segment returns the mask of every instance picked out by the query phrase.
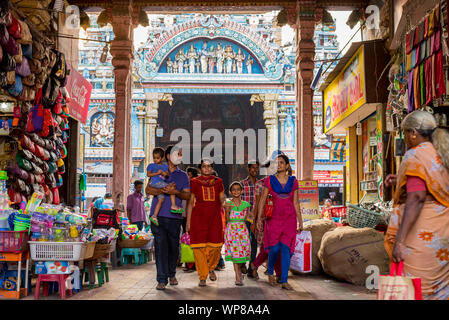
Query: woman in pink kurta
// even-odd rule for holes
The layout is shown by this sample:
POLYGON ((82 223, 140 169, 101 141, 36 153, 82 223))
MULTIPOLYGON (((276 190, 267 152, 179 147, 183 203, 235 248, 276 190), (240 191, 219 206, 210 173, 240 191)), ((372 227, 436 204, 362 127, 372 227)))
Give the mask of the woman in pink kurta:
POLYGON ((265 180, 259 210, 259 216, 263 213, 264 208, 267 198, 269 192, 272 196, 274 210, 271 218, 265 221, 264 236, 264 250, 268 252, 268 271, 270 284, 275 285, 276 280, 273 274, 275 263, 280 253, 281 257, 281 280, 282 288, 292 290, 291 286, 287 283, 288 273, 290 265, 290 259, 294 251, 297 231, 302 230, 302 216, 301 218, 298 196, 298 182, 295 177, 288 175, 289 160, 287 156, 283 155, 277 156, 278 167, 277 174, 272 175, 265 180))

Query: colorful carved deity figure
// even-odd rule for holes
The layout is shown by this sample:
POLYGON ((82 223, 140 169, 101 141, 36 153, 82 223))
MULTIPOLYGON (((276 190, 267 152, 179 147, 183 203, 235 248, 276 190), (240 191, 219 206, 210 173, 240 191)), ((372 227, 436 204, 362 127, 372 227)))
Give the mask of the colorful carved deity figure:
POLYGON ((251 74, 252 72, 252 65, 254 62, 252 58, 250 57, 252 56, 249 56, 246 62, 247 70, 248 74, 251 74))
POLYGON ((232 73, 232 65, 235 57, 235 53, 233 50, 231 45, 227 45, 229 46, 226 46, 224 54, 225 62, 225 72, 229 74, 232 73))
POLYGON ((207 42, 204 42, 200 53, 201 71, 203 73, 207 73, 208 61, 208 57, 209 53, 207 49, 207 42))
POLYGON ((184 64, 184 67, 185 73, 189 72, 189 62, 186 60, 184 64))
POLYGON ((221 43, 218 43, 215 55, 216 55, 217 73, 223 73, 224 56, 224 52, 222 46, 221 48, 221 43))
POLYGON ((169 73, 173 73, 173 62, 170 57, 169 57, 166 63, 167 67, 167 72, 169 73))
POLYGON ((173 63, 173 73, 178 73, 178 62, 175 60, 173 63))
POLYGON ((245 60, 246 56, 244 53, 243 54, 241 50, 239 47, 237 55, 235 57, 237 68, 238 75, 243 73, 243 61, 245 60))
POLYGON ((195 67, 196 59, 198 59, 198 56, 192 43, 188 52, 187 57, 189 61, 189 73, 194 73, 195 71, 195 67))
POLYGON ((212 45, 209 51, 209 58, 208 62, 209 66, 209 73, 214 73, 215 64, 216 60, 216 54, 215 50, 213 46, 212 45))
POLYGON ((181 48, 180 47, 178 54, 176 56, 176 60, 178 63, 178 73, 184 73, 184 62, 186 59, 186 58, 181 48))

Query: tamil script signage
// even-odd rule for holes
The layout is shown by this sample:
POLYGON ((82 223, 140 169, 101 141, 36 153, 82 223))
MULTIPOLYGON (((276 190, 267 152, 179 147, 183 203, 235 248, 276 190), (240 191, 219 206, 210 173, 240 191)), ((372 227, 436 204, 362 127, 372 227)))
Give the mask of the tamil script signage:
POLYGON ((319 194, 318 181, 298 181, 299 187, 299 200, 303 222, 316 219, 320 219, 319 206, 319 194))
POLYGON ((364 66, 364 46, 362 45, 338 75, 328 86, 324 91, 324 131, 327 132, 334 127, 345 118, 366 103, 365 81, 364 66))
POLYGON ((92 86, 90 82, 85 79, 82 75, 69 64, 66 65, 70 73, 67 80, 66 88, 68 92, 70 99, 68 103, 69 112, 71 116, 79 121, 83 124, 86 124, 92 90, 92 86))

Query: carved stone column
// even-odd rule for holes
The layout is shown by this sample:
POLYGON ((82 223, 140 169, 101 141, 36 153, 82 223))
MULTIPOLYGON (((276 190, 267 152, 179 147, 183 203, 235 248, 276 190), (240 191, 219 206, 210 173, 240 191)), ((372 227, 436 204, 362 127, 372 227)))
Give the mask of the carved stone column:
POLYGON ((139 106, 135 108, 136 113, 139 123, 139 141, 138 148, 141 149, 144 147, 144 124, 145 120, 146 110, 145 106, 139 106))
POLYGON ((296 145, 297 149, 297 175, 300 180, 311 180, 313 176, 314 147, 313 142, 313 91, 310 87, 313 78, 315 47, 313 39, 316 21, 316 1, 302 1, 297 3, 296 10, 297 14, 294 25, 291 23, 293 19, 289 19, 289 23, 296 32, 296 46, 297 50, 296 59, 296 98, 297 103, 296 114, 297 141, 296 145))
POLYGON ((258 95, 253 95, 251 98, 251 105, 255 102, 263 102, 263 106, 264 110, 263 115, 264 120, 267 131, 267 156, 270 157, 274 151, 278 149, 278 132, 277 127, 278 123, 277 114, 277 104, 279 96, 278 94, 262 94, 258 95))
POLYGON ((279 149, 283 149, 285 146, 285 123, 287 115, 285 114, 286 110, 285 106, 284 108, 281 108, 277 111, 279 111, 278 116, 280 125, 279 129, 280 137, 280 144, 279 149))
POLYGON ((132 80, 131 73, 133 61, 133 39, 132 0, 111 3, 111 8, 112 24, 115 37, 111 44, 112 63, 114 67, 115 83, 115 104, 114 139, 113 172, 113 198, 115 202, 118 193, 122 193, 122 200, 125 204, 129 191, 132 161, 131 142, 131 121, 132 99, 132 80))

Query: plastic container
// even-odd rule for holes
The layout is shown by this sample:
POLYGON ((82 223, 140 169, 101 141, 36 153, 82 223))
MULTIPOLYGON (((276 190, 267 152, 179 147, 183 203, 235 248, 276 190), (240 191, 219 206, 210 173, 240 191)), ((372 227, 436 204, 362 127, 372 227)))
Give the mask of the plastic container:
POLYGON ((28 231, 0 231, 0 252, 17 253, 24 252, 27 247, 28 240, 29 238, 28 231))
POLYGON ((40 242, 30 241, 29 244, 30 245, 31 259, 35 261, 79 261, 84 259, 85 252, 86 248, 86 243, 80 242, 40 242))
POLYGON ((9 230, 9 222, 8 224, 9 213, 8 215, 5 211, 4 213, 0 213, 0 230, 6 231, 9 230))

